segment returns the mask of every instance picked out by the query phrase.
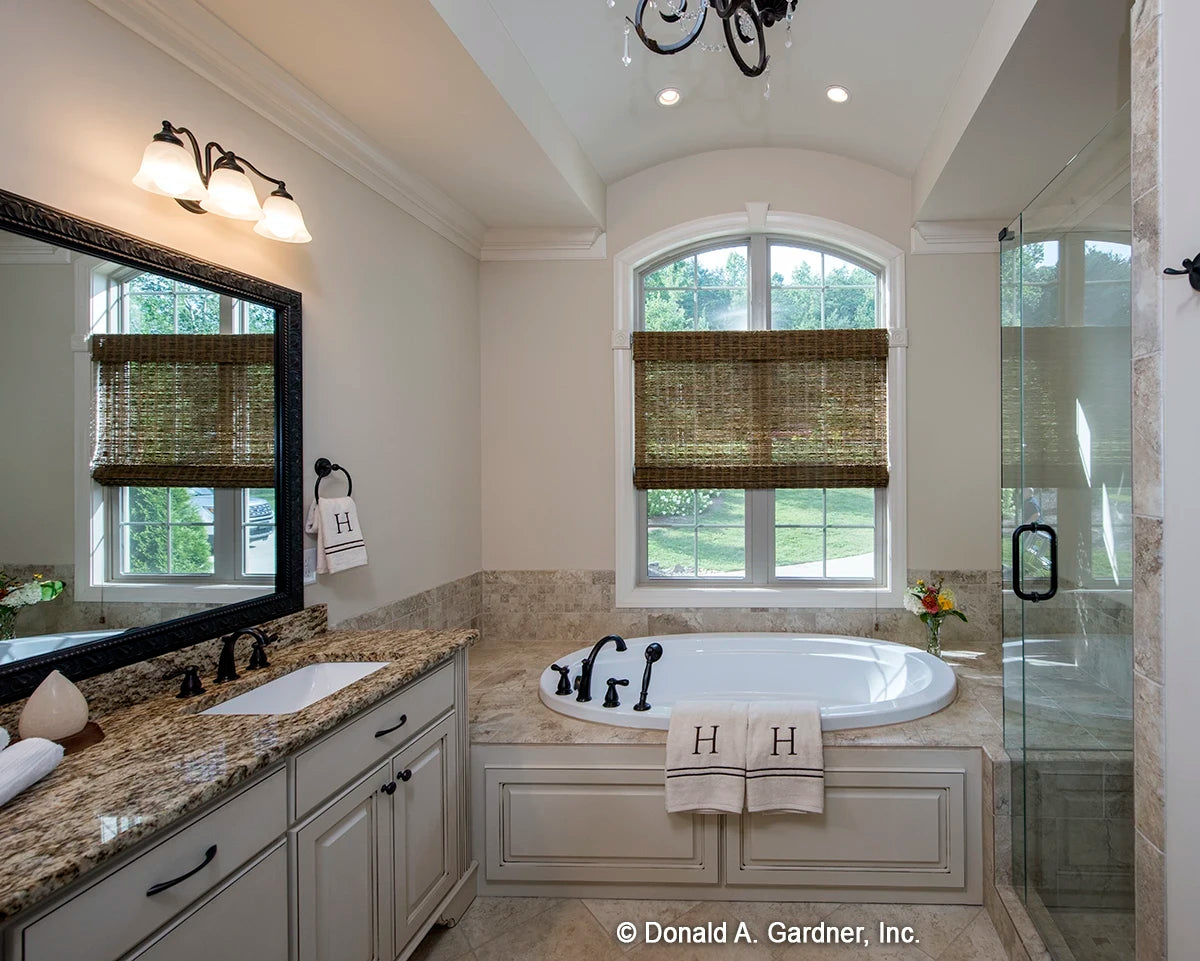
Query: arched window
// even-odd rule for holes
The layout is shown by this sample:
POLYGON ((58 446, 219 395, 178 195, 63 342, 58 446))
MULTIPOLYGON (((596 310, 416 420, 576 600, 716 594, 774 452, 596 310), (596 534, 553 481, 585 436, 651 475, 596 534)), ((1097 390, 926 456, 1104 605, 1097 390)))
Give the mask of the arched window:
MULTIPOLYGON (((691 485, 684 489, 635 489, 630 477, 628 447, 634 440, 634 403, 626 400, 632 388, 632 359, 618 355, 618 604, 653 606, 743 605, 764 606, 886 605, 897 601, 906 573, 905 557, 893 555, 903 542, 903 470, 899 470, 903 401, 902 351, 879 348, 897 357, 878 361, 887 368, 888 465, 876 486, 846 486, 846 482, 799 482, 786 488, 725 488, 691 485)), ((629 302, 618 304, 618 330, 670 333, 728 331, 758 332, 775 331, 829 332, 830 342, 871 336, 844 332, 899 327, 900 252, 883 244, 874 252, 767 231, 707 238, 631 264, 628 256, 618 257, 618 271, 626 270, 629 302)), ((828 447, 837 447, 837 426, 825 428, 828 447)), ((824 346, 818 333, 807 338, 817 356, 824 346)), ((833 374, 816 365, 807 383, 833 374)))

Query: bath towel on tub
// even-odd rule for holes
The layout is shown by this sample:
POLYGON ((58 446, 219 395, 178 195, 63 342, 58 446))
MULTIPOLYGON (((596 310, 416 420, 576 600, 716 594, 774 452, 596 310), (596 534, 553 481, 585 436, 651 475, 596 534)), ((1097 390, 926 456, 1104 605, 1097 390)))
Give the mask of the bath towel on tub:
POLYGON ((668 813, 694 812, 707 813, 741 813, 745 799, 747 703, 731 701, 683 701, 672 706, 666 751, 666 806, 668 813))
POLYGON ((748 714, 746 795, 748 812, 822 813, 824 805, 824 766, 819 704, 814 701, 761 701, 750 703, 748 714))
POLYGON ((317 574, 331 574, 365 565, 368 561, 365 543, 359 523, 356 505, 351 497, 322 498, 312 503, 305 527, 306 532, 316 536, 317 574))

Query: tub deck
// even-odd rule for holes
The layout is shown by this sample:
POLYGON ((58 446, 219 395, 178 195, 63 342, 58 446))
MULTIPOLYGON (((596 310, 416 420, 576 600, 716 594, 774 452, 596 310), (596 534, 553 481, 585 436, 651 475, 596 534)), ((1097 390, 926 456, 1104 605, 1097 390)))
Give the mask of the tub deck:
MULTIPOLYGON (((580 646, 578 640, 512 640, 486 639, 473 647, 470 656, 471 743, 546 745, 583 744, 665 744, 667 731, 620 727, 573 719, 549 709, 539 701, 538 688, 541 673, 556 659, 580 646)), ((895 725, 825 732, 824 743, 829 746, 981 747, 992 759, 1003 756, 1001 654, 947 650, 944 658, 955 670, 959 691, 954 703, 933 715, 895 725)))

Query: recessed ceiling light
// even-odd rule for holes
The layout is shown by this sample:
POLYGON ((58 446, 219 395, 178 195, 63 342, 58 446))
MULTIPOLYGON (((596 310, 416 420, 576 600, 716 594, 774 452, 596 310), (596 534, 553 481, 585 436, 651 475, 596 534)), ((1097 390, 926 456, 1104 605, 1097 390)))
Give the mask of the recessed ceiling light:
POLYGON ((850 94, 847 88, 839 85, 833 85, 827 88, 826 95, 829 100, 835 103, 841 104, 847 102, 850 98, 850 94))
POLYGON ((670 86, 659 91, 656 96, 657 101, 660 105, 669 107, 678 104, 681 99, 681 92, 676 88, 670 86))

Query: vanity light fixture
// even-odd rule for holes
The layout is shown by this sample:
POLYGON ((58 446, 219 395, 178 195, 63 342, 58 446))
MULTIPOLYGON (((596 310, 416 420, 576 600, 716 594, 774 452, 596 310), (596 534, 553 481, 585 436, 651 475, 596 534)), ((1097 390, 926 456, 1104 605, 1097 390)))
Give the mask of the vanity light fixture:
POLYGON ((669 107, 677 105, 681 99, 681 93, 678 88, 671 87, 667 87, 657 92, 656 99, 658 104, 665 107, 669 107))
POLYGON ((229 218, 255 222, 254 232, 270 239, 292 243, 308 243, 312 238, 306 228, 300 208, 286 189, 284 181, 266 175, 246 159, 214 142, 207 143, 202 151, 196 138, 189 129, 163 121, 161 131, 155 134, 144 152, 141 165, 132 182, 148 192, 174 198, 186 210, 199 214, 210 212, 229 218), (261 205, 246 168, 275 187, 261 205), (180 135, 186 136, 191 148, 190 153, 180 135))
POLYGON ((831 102, 838 104, 845 104, 850 98, 850 93, 846 87, 839 85, 832 85, 827 88, 826 95, 831 102))

